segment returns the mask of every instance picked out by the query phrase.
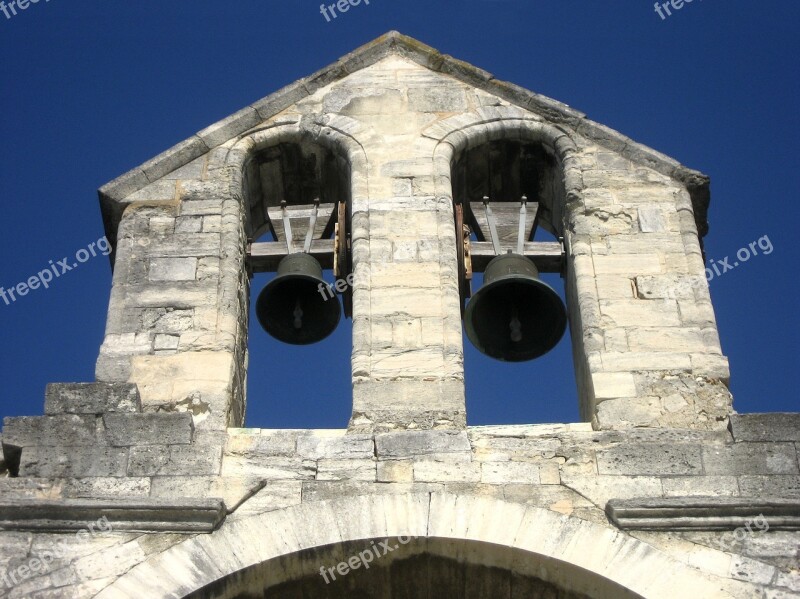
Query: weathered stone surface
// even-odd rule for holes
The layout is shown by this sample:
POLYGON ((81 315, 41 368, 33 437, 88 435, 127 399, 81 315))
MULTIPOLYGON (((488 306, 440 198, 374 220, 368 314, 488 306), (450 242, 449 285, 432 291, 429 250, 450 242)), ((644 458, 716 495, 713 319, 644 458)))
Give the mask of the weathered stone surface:
POLYGON ((125 383, 52 383, 47 385, 45 396, 45 414, 51 415, 62 414, 100 414, 108 412, 141 412, 141 402, 136 384, 125 383))
POLYGON ((471 448, 466 431, 432 431, 410 431, 380 434, 375 437, 376 451, 377 455, 380 459, 395 458, 404 458, 419 455, 444 454, 448 453, 469 452, 471 448))
POLYGON ((160 445, 131 447, 127 472, 129 476, 206 475, 219 475, 222 459, 222 448, 218 446, 174 445, 170 446, 160 445))
POLYGON ((652 475, 703 474, 702 452, 700 447, 688 445, 672 444, 626 444, 610 449, 597 452, 598 470, 599 474, 652 475))
POLYGON ((225 516, 225 507, 221 501, 212 499, 162 499, 141 498, 122 500, 118 499, 12 500, 0 500, 0 528, 7 530, 21 530, 54 532, 84 530, 87 522, 98 520, 98 516, 103 519, 101 526, 108 530, 115 529, 119 531, 134 530, 176 532, 209 532, 218 526, 225 516))
POLYGON ((800 413, 765 413, 761 414, 734 414, 730 416, 729 427, 735 441, 739 442, 750 441, 772 442, 785 441, 791 441, 800 442, 800 413))
POLYGON ((773 529, 795 530, 800 529, 800 501, 773 498, 691 497, 676 497, 674 498, 641 498, 613 500, 609 501, 606 510, 610 520, 619 528, 632 529, 712 530, 735 529, 753 523, 757 518, 765 519, 773 529))
POLYGON ((739 485, 742 495, 758 497, 762 496, 789 497, 800 498, 800 476, 792 475, 743 475, 738 477, 739 485))
POLYGON ((375 452, 372 435, 346 435, 341 431, 316 431, 309 435, 300 435, 297 440, 297 454, 301 457, 311 459, 330 459, 334 460, 353 459, 373 459, 375 452))
POLYGON ((20 467, 20 476, 28 476, 46 478, 125 477, 128 464, 128 448, 98 447, 27 447, 22 452, 20 467))
POLYGON ((738 475, 743 474, 799 474, 797 456, 794 444, 790 443, 743 443, 720 447, 703 447, 703 461, 706 474, 738 475))
POLYGON ((187 444, 191 442, 194 429, 191 413, 152 413, 150 414, 106 414, 103 418, 105 429, 106 437, 110 445, 119 447, 130 446, 165 445, 187 444))
POLYGON ((59 416, 9 417, 4 419, 3 438, 3 443, 10 446, 20 448, 40 446, 88 446, 95 445, 98 441, 96 431, 96 417, 92 416, 68 415, 59 416))

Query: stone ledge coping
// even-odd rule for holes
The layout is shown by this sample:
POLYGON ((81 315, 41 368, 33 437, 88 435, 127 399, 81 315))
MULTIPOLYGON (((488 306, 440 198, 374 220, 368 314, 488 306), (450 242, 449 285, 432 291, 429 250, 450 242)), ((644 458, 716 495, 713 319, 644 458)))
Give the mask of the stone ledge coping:
POLYGON ((105 518, 113 531, 140 532, 207 533, 215 530, 225 520, 226 510, 224 502, 218 498, 198 499, 191 498, 165 499, 120 498, 112 499, 69 499, 55 500, 33 499, 0 499, 0 531, 66 532, 87 529, 88 525, 105 518))
POLYGON ((766 521, 770 530, 800 530, 800 500, 763 497, 696 497, 612 499, 608 501, 605 511, 611 522, 620 529, 657 530, 729 530, 748 526, 755 527, 757 518, 761 521, 766 521))

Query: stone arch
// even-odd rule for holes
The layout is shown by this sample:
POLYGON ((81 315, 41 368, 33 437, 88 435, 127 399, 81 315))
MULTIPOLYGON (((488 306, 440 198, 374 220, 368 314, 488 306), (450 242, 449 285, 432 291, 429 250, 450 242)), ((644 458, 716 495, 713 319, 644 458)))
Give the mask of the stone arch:
POLYGON ((559 195, 551 209, 556 235, 563 235, 567 260, 565 279, 565 288, 569 318, 574 368, 582 419, 592 420, 591 406, 592 386, 589 353, 596 341, 596 332, 600 327, 599 297, 592 272, 587 271, 586 257, 587 249, 574 242, 569 230, 584 209, 582 193, 584 186, 577 142, 565 129, 545 122, 535 115, 513 106, 494 107, 482 107, 466 115, 460 115, 438 122, 426 131, 425 135, 436 140, 434 160, 437 197, 453 202, 451 175, 452 168, 460 153, 491 141, 508 140, 541 144, 553 154, 560 172, 562 181, 559 195))
POLYGON ((456 559, 514 571, 537 578, 565 590, 599 598, 643 597, 649 599, 671 599, 677 596, 730 597, 716 578, 695 570, 647 544, 622 533, 583 520, 536 507, 511 503, 492 498, 444 493, 421 493, 417 494, 356 496, 303 504, 229 522, 211 535, 202 535, 182 542, 135 567, 97 595, 97 599, 120 599, 134 596, 175 598, 224 595, 198 594, 202 589, 251 568, 283 562, 271 570, 277 583, 319 573, 320 562, 300 557, 310 549, 338 546, 345 552, 352 551, 352 542, 412 537, 456 559))

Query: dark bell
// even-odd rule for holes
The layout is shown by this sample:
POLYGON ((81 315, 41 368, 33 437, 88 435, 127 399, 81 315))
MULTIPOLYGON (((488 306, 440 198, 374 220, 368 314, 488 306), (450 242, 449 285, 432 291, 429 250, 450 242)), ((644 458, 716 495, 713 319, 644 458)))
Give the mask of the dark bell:
POLYGON ((467 336, 477 349, 488 356, 504 361, 514 362, 530 360, 541 356, 554 348, 564 334, 567 321, 565 306, 556 292, 539 278, 538 271, 532 261, 521 255, 509 253, 495 257, 486 267, 483 286, 472 298, 467 306, 464 319, 467 336))
POLYGON ((261 325, 268 334, 283 342, 298 345, 304 345, 321 341, 333 332, 337 326, 341 315, 341 307, 339 301, 332 288, 322 277, 322 267, 316 259, 306 253, 295 253, 284 257, 278 265, 277 276, 263 289, 258 298, 256 306, 256 315, 261 325))

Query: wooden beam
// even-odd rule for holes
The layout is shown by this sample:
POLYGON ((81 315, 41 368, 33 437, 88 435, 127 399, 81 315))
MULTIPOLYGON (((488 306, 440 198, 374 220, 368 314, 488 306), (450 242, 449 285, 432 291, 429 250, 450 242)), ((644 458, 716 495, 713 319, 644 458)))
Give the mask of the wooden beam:
MULTIPOLYGON (((562 248, 560 242, 526 242, 524 246, 524 255, 532 259, 540 272, 549 273, 561 273, 564 262, 562 248)), ((473 241, 470 243, 473 272, 484 272, 485 268, 495 255, 492 243, 488 241, 484 242, 473 241)))
MULTIPOLYGON (((563 265, 563 257, 561 244, 557 242, 525 242, 524 255, 532 259, 541 273, 560 273, 563 265)), ((250 264, 253 272, 276 272, 279 261, 287 255, 286 244, 279 242, 262 242, 251 244, 249 256, 250 264)), ((483 272, 486 266, 495 255, 491 242, 478 242, 474 241, 470 243, 473 272, 483 272)), ((334 241, 330 239, 313 240, 310 254, 319 261, 323 269, 331 269, 333 264, 334 241)))
MULTIPOLYGON (((260 242, 250 244, 249 259, 252 272, 275 272, 281 259, 288 254, 285 242, 260 242)), ((333 263, 334 239, 312 240, 312 242, 310 254, 319 261, 323 269, 332 269, 333 263)))

